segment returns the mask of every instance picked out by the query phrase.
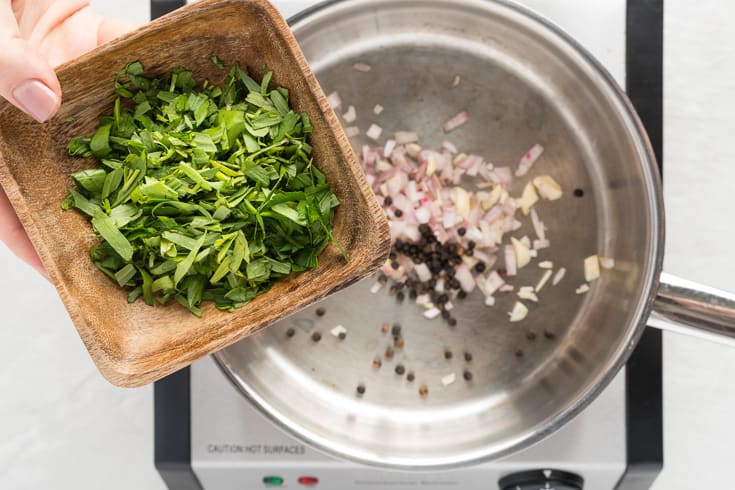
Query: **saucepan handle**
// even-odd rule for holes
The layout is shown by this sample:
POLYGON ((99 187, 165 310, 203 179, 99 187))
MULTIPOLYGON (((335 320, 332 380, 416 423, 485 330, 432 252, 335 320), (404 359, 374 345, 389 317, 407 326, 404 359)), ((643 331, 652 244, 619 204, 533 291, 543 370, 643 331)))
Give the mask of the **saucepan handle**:
POLYGON ((671 275, 663 272, 660 278, 660 284, 648 324, 653 327, 703 338, 735 346, 735 294, 730 293, 671 275))

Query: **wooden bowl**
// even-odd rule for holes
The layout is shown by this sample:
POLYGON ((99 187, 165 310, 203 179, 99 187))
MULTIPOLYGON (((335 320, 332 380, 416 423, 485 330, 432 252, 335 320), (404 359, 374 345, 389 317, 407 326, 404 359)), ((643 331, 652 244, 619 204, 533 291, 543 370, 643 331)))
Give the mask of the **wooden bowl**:
POLYGON ((0 104, 0 182, 24 225, 91 356, 101 373, 114 385, 132 387, 150 383, 236 341, 374 272, 385 260, 390 247, 389 232, 386 219, 367 182, 348 141, 284 19, 266 0, 205 0, 185 7, 132 33, 60 67, 58 73, 65 99, 58 115, 44 125, 35 122, 5 101, 0 104), (332 245, 321 254, 319 268, 284 278, 271 289, 234 313, 221 312, 210 303, 203 305, 203 319, 199 319, 174 302, 167 306, 147 306, 141 300, 128 305, 126 292, 97 270, 89 257, 89 249, 98 241, 88 220, 77 211, 62 211, 60 205, 72 184, 70 173, 89 167, 91 161, 69 157, 65 147, 72 136, 94 133, 100 115, 111 112, 114 75, 130 61, 141 60, 148 75, 162 75, 181 65, 193 71, 197 80, 221 81, 223 75, 209 59, 216 54, 227 64, 238 62, 259 77, 267 70, 273 70, 273 82, 290 90, 292 107, 309 114, 315 129, 311 139, 315 163, 323 171, 341 203, 335 215, 335 236, 350 255, 345 261, 332 245))

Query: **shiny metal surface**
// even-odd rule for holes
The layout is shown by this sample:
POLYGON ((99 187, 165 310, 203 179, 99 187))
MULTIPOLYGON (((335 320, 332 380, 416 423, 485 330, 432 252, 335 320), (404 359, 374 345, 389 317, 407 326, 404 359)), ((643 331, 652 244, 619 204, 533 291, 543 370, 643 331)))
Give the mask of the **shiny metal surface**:
POLYGON ((649 325, 666 330, 694 336, 727 344, 735 347, 735 294, 727 292, 668 274, 664 272, 661 276, 659 289, 649 321, 649 325))
MULTIPOLYGON (((509 324, 507 316, 513 297, 499 297, 496 307, 488 308, 474 295, 455 309, 459 325, 453 330, 440 321, 425 321, 417 307, 397 304, 387 293, 369 294, 370 281, 357 284, 317 305, 327 310, 323 317, 315 316, 315 306, 215 355, 224 371, 251 401, 283 428, 333 455, 368 464, 407 469, 448 468, 499 457, 542 439, 585 407, 608 383, 623 364, 645 325, 657 285, 663 247, 663 225, 660 183, 646 137, 626 98, 604 70, 568 37, 542 19, 510 3, 478 0, 348 0, 329 3, 307 12, 292 27, 325 92, 338 90, 346 104, 355 105, 363 132, 374 121, 388 132, 411 129, 420 132, 424 146, 439 146, 445 137, 440 124, 463 108, 470 112, 470 123, 448 136, 460 149, 481 154, 497 165, 516 165, 519 155, 537 141, 545 146, 543 166, 568 191, 563 199, 539 208, 553 245, 539 255, 569 269, 561 285, 543 290, 542 300, 521 324, 509 324), (603 275, 585 296, 573 292, 583 281, 582 259, 595 253, 616 258, 616 268, 603 275), (383 323, 401 323, 406 346, 377 372, 370 363, 391 341, 379 331, 383 323), (526 341, 526 332, 555 331, 556 340, 526 341), (416 374, 413 384, 392 372, 397 361, 416 374), (347 338, 341 342, 328 331, 339 323, 348 329, 347 338), (355 72, 350 66, 358 61, 373 65, 369 73, 355 72), (456 372, 457 382, 443 387, 441 377, 456 372), (573 198, 570 191, 578 186, 585 190, 584 199, 573 198), (466 365, 475 375, 469 384, 461 378, 466 365), (416 391, 425 382, 430 394, 422 400, 416 391), (361 399, 354 395, 358 382, 368 389, 361 399), (387 108, 379 117, 371 113, 376 102, 387 108), (463 77, 459 88, 450 87, 455 73, 463 77), (461 352, 471 351, 473 362, 465 365, 461 352), (315 329, 324 336, 319 343, 309 339, 315 329), (456 355, 447 362, 442 353, 449 347, 456 355), (520 360, 513 353, 518 345, 526 351, 520 360), (292 339, 285 336, 288 327, 298 330, 292 339)), ((523 268, 514 284, 535 284, 540 270, 523 268)), ((521 179, 513 193, 518 194, 525 182, 521 179)), ((356 147, 368 142, 357 138, 356 147)))

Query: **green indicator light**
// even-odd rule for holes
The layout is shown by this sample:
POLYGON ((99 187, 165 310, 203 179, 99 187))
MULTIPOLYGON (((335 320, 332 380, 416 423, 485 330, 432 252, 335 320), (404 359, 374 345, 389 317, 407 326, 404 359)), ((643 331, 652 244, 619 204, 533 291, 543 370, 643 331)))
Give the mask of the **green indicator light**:
POLYGON ((263 478, 263 482, 266 486, 271 487, 275 487, 280 486, 284 483, 284 479, 282 477, 276 476, 267 476, 263 478))

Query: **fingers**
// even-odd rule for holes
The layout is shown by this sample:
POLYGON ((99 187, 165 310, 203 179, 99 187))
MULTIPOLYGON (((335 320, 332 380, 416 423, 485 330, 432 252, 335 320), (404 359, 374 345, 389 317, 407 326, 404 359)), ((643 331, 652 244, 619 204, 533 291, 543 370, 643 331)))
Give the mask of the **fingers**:
POLYGON ((59 108, 61 101, 61 90, 54 71, 45 58, 30 46, 28 42, 20 37, 17 24, 10 1, 0 0, 0 95, 40 122, 48 120, 59 108))
POLYGON ((48 279, 48 274, 23 227, 20 222, 5 193, 0 187, 0 241, 6 244, 11 251, 19 258, 33 267, 45 277, 48 279))
POLYGON ((100 25, 98 33, 98 44, 100 45, 108 42, 139 27, 141 25, 127 21, 108 19, 104 19, 100 25))

